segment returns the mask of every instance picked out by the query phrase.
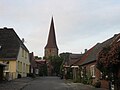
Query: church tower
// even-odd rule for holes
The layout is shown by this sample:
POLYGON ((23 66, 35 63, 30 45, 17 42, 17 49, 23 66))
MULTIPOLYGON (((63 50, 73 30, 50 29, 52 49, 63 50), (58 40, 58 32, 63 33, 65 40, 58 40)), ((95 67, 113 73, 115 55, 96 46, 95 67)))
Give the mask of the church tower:
POLYGON ((55 31, 53 18, 52 16, 51 23, 49 33, 47 44, 45 47, 45 56, 44 54, 45 58, 48 58, 50 56, 58 56, 58 49, 56 41, 55 31))

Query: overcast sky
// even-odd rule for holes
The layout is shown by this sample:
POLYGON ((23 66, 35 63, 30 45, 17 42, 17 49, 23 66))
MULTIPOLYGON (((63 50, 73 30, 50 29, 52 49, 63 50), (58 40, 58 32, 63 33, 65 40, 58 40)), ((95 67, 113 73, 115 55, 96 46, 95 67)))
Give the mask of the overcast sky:
POLYGON ((105 41, 107 39, 120 32, 120 0, 0 0, 0 26, 1 28, 5 27, 14 28, 14 29, 19 36, 20 38, 24 38, 25 40, 25 44, 28 48, 30 52, 34 52, 34 54, 42 57, 44 54, 44 48, 47 42, 50 24, 52 16, 54 17, 54 21, 55 27, 56 37, 59 50, 59 53, 63 52, 67 52, 78 53, 84 52, 84 49, 88 49, 95 45, 96 43, 105 41))

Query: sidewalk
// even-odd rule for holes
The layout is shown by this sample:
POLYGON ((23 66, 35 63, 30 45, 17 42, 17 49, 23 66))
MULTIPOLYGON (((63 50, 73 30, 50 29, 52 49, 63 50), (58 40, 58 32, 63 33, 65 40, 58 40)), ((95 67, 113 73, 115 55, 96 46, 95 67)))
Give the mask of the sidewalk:
POLYGON ((76 90, 106 90, 108 89, 99 88, 95 88, 94 86, 82 84, 83 83, 74 83, 70 80, 65 80, 65 83, 69 86, 75 89, 76 90))
POLYGON ((75 89, 76 90, 108 90, 106 89, 100 88, 96 88, 90 85, 86 85, 81 83, 71 83, 72 85, 75 89))
POLYGON ((29 77, 25 77, 25 78, 16 79, 11 81, 0 83, 0 90, 23 90, 21 89, 28 85, 30 81, 35 80, 29 77))

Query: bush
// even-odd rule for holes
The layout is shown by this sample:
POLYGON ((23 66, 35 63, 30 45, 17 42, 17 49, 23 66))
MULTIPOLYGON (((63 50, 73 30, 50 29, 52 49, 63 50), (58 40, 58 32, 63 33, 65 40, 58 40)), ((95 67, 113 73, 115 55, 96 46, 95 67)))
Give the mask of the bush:
POLYGON ((91 86, 92 82, 92 77, 90 76, 85 75, 82 79, 81 77, 81 82, 84 84, 90 84, 91 86))

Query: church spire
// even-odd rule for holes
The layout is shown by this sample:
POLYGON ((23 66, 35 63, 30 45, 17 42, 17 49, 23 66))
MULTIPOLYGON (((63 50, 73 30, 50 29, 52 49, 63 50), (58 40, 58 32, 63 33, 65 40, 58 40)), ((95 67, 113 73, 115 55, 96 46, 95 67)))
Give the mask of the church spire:
POLYGON ((44 53, 46 58, 50 57, 51 56, 58 56, 58 49, 56 41, 55 31, 53 18, 52 16, 51 23, 49 33, 48 39, 47 43, 45 47, 45 53, 44 53))
POLYGON ((51 22, 49 34, 47 44, 45 47, 45 49, 48 48, 54 48, 58 49, 56 41, 55 31, 53 18, 52 16, 51 22))
POLYGON ((52 68, 51 61, 49 59, 50 56, 58 56, 58 49, 56 41, 55 31, 53 18, 52 16, 51 23, 49 33, 47 44, 44 49, 45 49, 45 51, 44 56, 47 61, 47 65, 48 69, 47 67, 48 75, 50 75, 52 74, 52 68))

